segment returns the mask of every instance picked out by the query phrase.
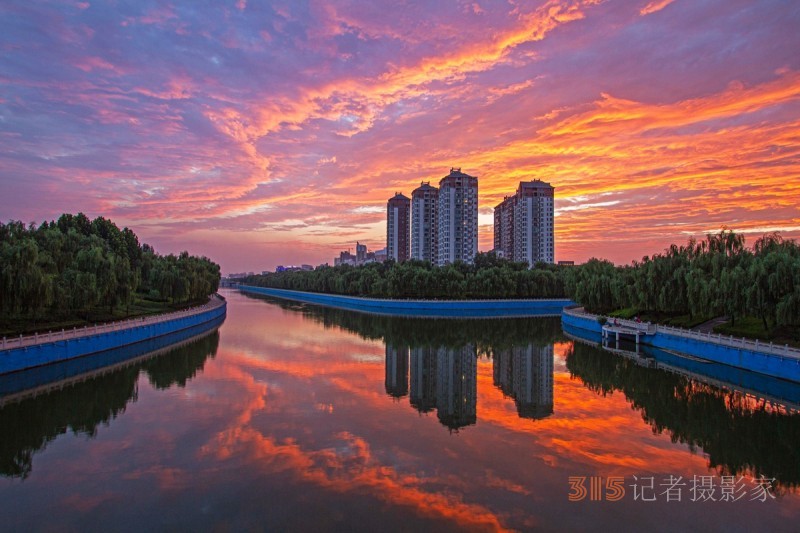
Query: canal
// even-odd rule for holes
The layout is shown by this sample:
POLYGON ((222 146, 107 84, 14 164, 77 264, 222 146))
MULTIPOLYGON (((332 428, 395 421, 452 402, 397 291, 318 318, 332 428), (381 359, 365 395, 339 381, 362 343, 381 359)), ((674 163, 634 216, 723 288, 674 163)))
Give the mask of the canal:
POLYGON ((591 529, 794 530, 800 518, 800 420, 797 384, 755 381, 763 392, 724 383, 727 375, 691 362, 683 374, 680 361, 671 361, 670 371, 566 336, 558 319, 443 320, 382 317, 226 291, 228 315, 219 330, 148 359, 31 394, 0 398, 0 530, 136 530, 345 530, 349 531, 591 529))

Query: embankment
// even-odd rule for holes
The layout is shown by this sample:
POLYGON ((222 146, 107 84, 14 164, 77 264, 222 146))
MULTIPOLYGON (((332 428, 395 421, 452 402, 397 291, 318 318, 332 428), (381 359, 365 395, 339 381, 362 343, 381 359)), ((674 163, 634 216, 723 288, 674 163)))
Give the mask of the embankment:
POLYGON ((225 299, 215 294, 207 304, 186 310, 153 317, 146 317, 117 322, 99 326, 3 340, 0 350, 0 375, 81 357, 149 340, 217 321, 226 315, 227 305, 225 299))
MULTIPOLYGON (((641 336, 641 343, 665 350, 695 357, 709 361, 800 383, 800 350, 785 346, 778 346, 768 343, 699 332, 666 326, 656 325, 653 333, 641 336)), ((592 339, 602 332, 602 326, 599 321, 599 315, 587 313, 581 308, 564 308, 561 317, 563 326, 573 334, 578 334, 582 331, 586 332, 586 337, 592 339)))
POLYGON ((239 285, 237 288, 242 292, 262 295, 370 313, 397 316, 455 318, 487 318, 549 316, 560 316, 562 309, 566 306, 575 304, 569 299, 528 300, 399 300, 366 298, 288 290, 239 285))

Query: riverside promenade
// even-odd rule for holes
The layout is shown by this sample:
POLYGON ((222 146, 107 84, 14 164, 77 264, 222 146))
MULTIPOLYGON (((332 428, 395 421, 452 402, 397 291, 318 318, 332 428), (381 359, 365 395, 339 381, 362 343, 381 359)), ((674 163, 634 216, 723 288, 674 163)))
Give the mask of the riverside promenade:
MULTIPOLYGON (((783 379, 800 382, 800 350, 784 345, 777 345, 746 339, 655 324, 649 324, 647 334, 642 336, 640 342, 654 347, 687 355, 783 379)), ((604 330, 600 320, 605 318, 607 323, 615 319, 588 313, 581 307, 574 306, 562 310, 562 324, 603 335, 604 330)), ((628 320, 616 319, 617 326, 621 330, 628 328, 632 330, 641 329, 641 324, 628 320)))
POLYGON ((226 314, 227 303, 223 297, 215 294, 208 303, 181 311, 131 319, 88 327, 9 338, 3 338, 0 347, 0 374, 17 371, 66 360, 120 347, 169 334, 212 321, 226 314))

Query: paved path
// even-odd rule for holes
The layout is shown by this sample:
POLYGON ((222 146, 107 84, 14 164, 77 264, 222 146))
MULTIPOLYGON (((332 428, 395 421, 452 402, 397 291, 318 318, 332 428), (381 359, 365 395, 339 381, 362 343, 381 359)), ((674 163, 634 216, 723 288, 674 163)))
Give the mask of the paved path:
POLYGON ((211 296, 210 301, 203 305, 179 311, 157 315, 151 315, 113 322, 92 327, 76 328, 52 332, 9 338, 3 337, 0 341, 0 352, 13 349, 49 343, 77 338, 81 338, 104 333, 155 324, 197 314, 225 304, 225 300, 217 294, 211 296))
POLYGON ((703 333, 708 333, 713 332, 714 327, 728 322, 729 318, 725 316, 717 317, 692 328, 693 331, 697 331, 703 333))

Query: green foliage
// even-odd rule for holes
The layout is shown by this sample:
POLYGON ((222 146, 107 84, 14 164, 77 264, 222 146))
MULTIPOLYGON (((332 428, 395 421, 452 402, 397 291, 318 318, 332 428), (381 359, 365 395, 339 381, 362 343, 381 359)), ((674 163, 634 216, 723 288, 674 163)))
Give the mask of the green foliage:
POLYGON ((761 320, 764 331, 769 332, 773 327, 800 326, 800 247, 792 240, 783 240, 777 233, 766 235, 755 242, 752 250, 745 248, 743 236, 724 229, 700 242, 692 239, 684 246, 671 245, 664 253, 645 257, 629 266, 616 267, 609 262, 593 259, 566 272, 565 285, 567 295, 591 311, 605 313, 615 310, 625 310, 612 315, 628 318, 629 310, 656 320, 690 325, 703 322, 705 318, 724 315, 730 317, 733 326, 744 316, 756 316, 761 320))
POLYGON ((168 299, 170 303, 177 304, 201 301, 217 290, 220 278, 219 266, 205 257, 197 258, 185 252, 178 255, 159 256, 148 245, 140 245, 135 234, 127 228, 121 230, 109 220, 101 217, 91 221, 80 212, 78 215, 64 214, 55 222, 26 226, 21 221, 11 221, 7 224, 0 223, 0 311, 5 320, 28 319, 63 320, 68 317, 85 316, 95 308, 104 307, 110 315, 118 308, 129 309, 137 294, 154 294, 168 299))
POLYGON ((312 271, 299 271, 274 273, 246 278, 245 284, 275 288, 378 298, 409 299, 494 299, 563 298, 565 294, 563 273, 566 268, 543 264, 529 270, 525 264, 511 262, 490 254, 478 254, 474 265, 458 262, 440 268, 423 261, 373 263, 358 267, 346 266, 322 267, 312 271))

